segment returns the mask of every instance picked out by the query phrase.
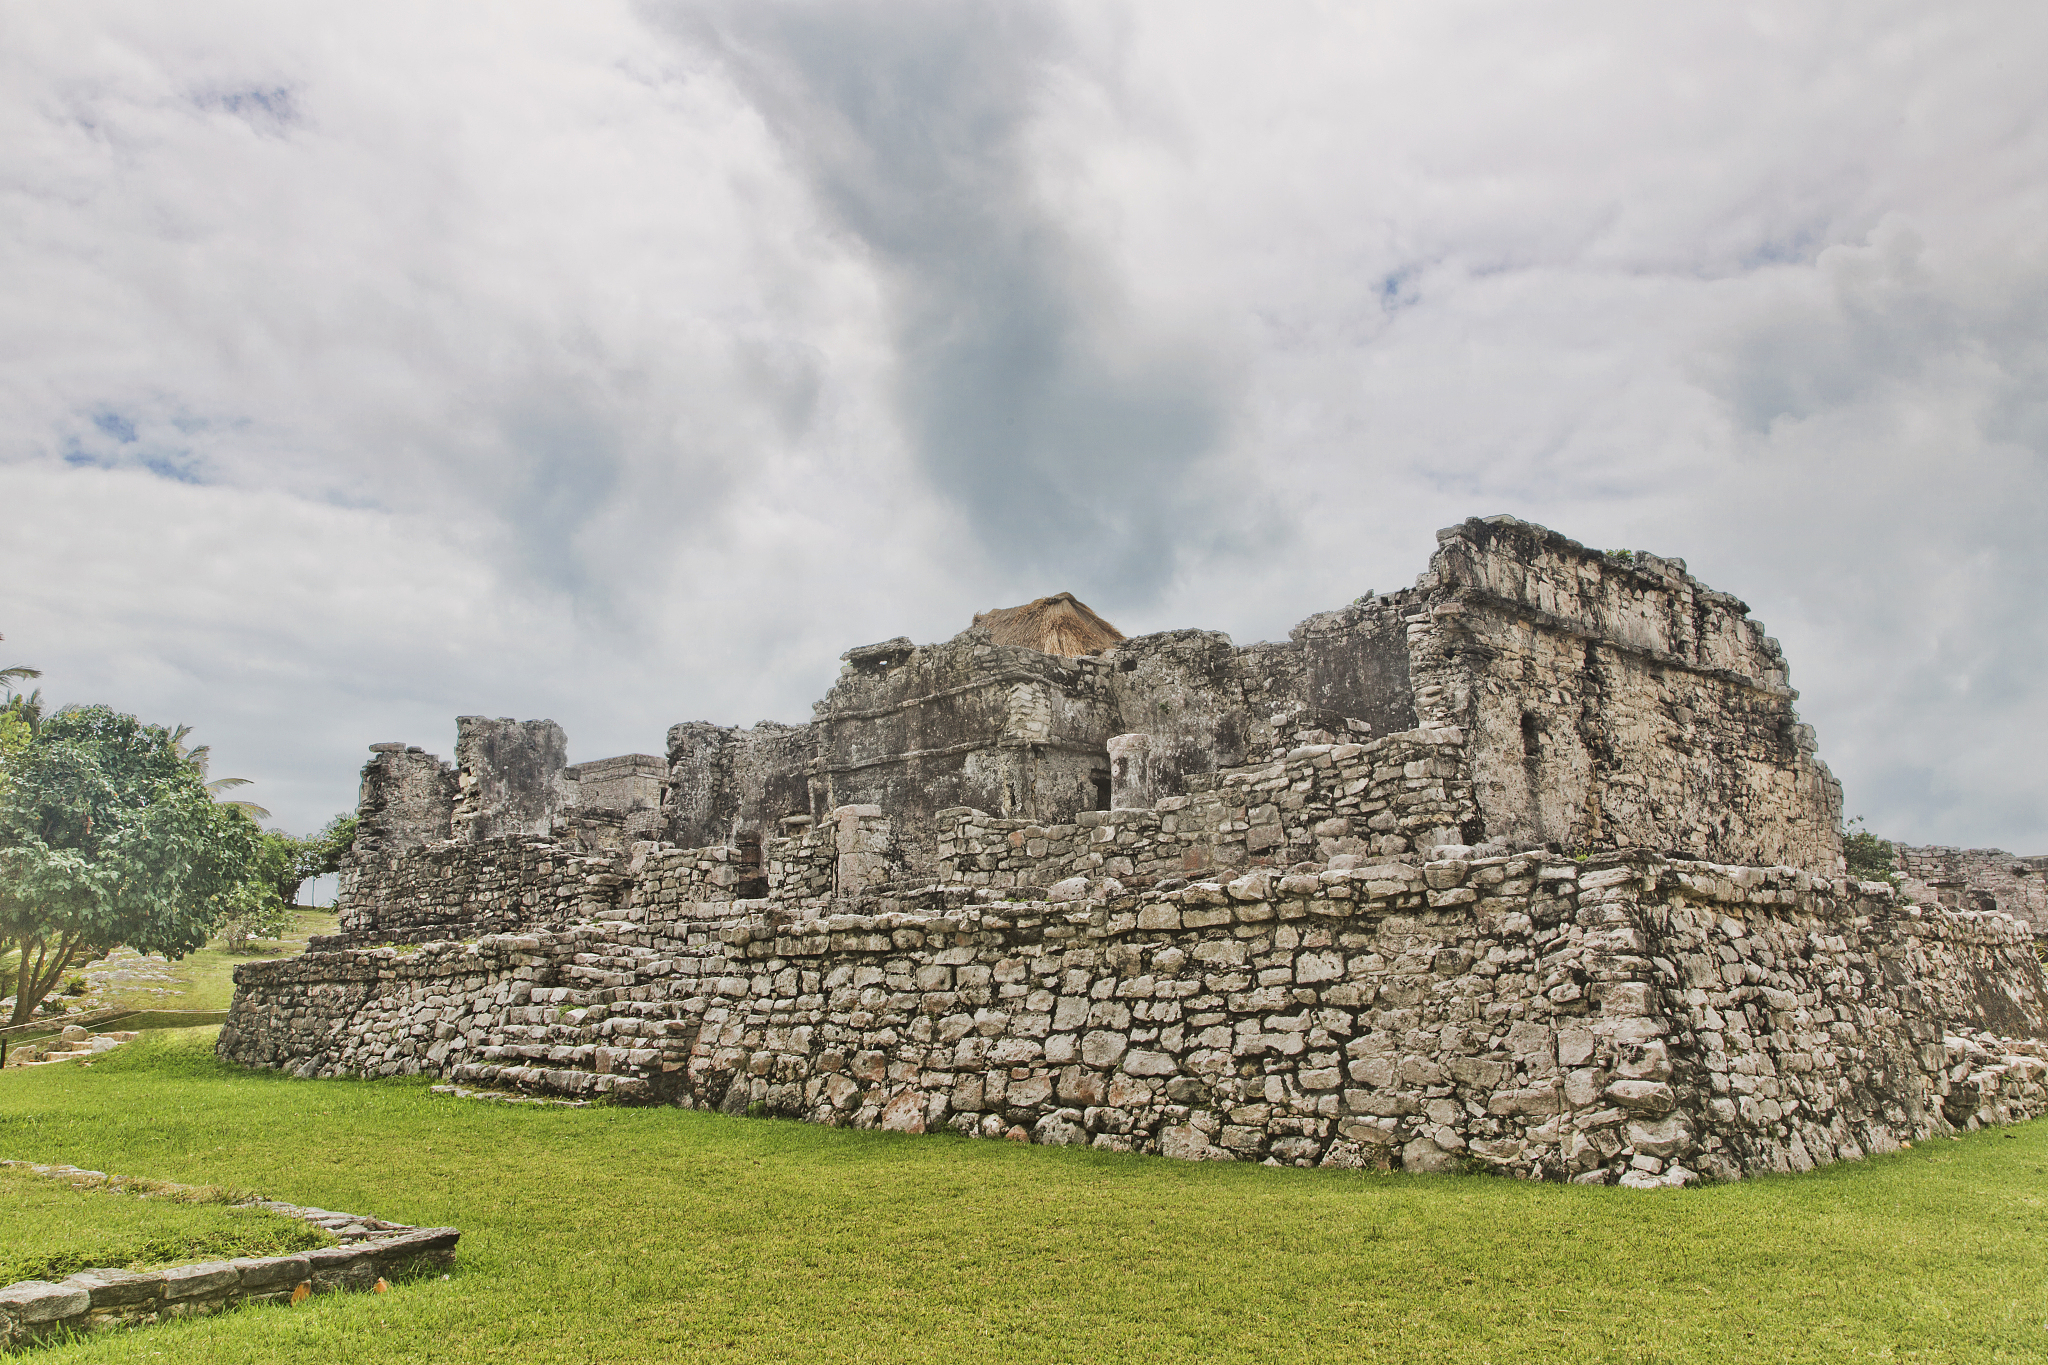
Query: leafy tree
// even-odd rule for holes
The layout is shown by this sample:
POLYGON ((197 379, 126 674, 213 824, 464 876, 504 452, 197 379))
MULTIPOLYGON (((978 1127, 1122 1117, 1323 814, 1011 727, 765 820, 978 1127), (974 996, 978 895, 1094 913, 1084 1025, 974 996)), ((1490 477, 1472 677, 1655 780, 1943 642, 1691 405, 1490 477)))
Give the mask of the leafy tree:
POLYGON ((292 925, 292 908, 303 880, 299 870, 307 841, 276 831, 262 830, 250 877, 230 897, 230 908, 221 927, 230 951, 241 951, 252 938, 277 938, 292 925))
POLYGON ((354 812, 344 812, 334 816, 320 832, 305 841, 307 860, 303 866, 305 876, 333 875, 339 872, 341 860, 353 844, 358 826, 358 815, 354 812))
POLYGON ((30 742, 6 762, 6 783, 0 787, 0 961, 15 952, 12 1022, 26 1021, 70 966, 103 956, 118 944, 176 959, 204 945, 214 927, 235 910, 255 872, 261 833, 247 813, 213 800, 202 775, 181 755, 170 731, 101 706, 64 708, 42 722, 30 742))
POLYGON ((273 830, 263 830, 253 878, 237 895, 236 907, 222 926, 230 951, 242 950, 251 939, 279 937, 292 924, 293 907, 307 878, 338 873, 340 859, 353 842, 357 818, 352 812, 335 816, 318 834, 301 838, 273 830))
POLYGON ((1897 883, 1901 878, 1896 869, 1894 844, 1877 837, 1862 826, 1862 816, 1850 820, 1843 843, 1847 877, 1852 880, 1897 883))
POLYGON ((0 667, 0 689, 4 689, 4 696, 0 696, 0 764, 4 764, 11 756, 24 750, 32 739, 41 719, 42 703, 40 690, 24 695, 14 692, 14 683, 41 677, 40 671, 26 666, 0 667))

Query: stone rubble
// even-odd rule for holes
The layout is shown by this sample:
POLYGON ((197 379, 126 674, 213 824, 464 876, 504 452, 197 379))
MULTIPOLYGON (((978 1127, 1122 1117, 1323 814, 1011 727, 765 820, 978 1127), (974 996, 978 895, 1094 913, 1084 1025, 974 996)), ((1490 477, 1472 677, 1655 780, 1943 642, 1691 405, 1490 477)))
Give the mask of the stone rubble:
POLYGON ((430 1088, 430 1093, 486 1102, 522 1105, 534 1105, 581 1108, 589 1106, 589 1101, 577 1099, 551 1098, 498 1090, 478 1090, 456 1085, 437 1085, 430 1088))
POLYGON ((37 1067, 75 1061, 86 1061, 124 1043, 133 1041, 138 1035, 135 1031, 114 1031, 98 1033, 81 1025, 66 1025, 54 1042, 15 1045, 9 1048, 5 1064, 9 1067, 37 1067))

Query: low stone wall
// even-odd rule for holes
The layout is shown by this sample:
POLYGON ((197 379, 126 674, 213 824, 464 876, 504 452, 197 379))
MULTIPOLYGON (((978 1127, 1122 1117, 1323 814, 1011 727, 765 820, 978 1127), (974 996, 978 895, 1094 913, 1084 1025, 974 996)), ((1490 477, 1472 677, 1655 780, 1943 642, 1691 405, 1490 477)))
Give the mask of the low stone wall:
POLYGON ((770 894, 793 905, 824 906, 844 886, 863 886, 886 879, 897 866, 893 836, 875 808, 858 807, 822 826, 766 842, 758 862, 750 865, 742 848, 722 846, 687 850, 645 840, 622 848, 589 848, 534 837, 426 844, 401 853, 357 858, 349 869, 338 902, 338 932, 322 944, 403 944, 475 938, 538 927, 559 928, 620 903, 628 887, 660 904, 729 901, 746 894, 770 894))
POLYGON ((543 837, 485 839, 472 843, 441 841, 397 853, 356 855, 345 868, 337 904, 339 935, 349 941, 402 943, 477 936, 535 925, 563 925, 616 901, 618 855, 610 850, 588 855, 543 837))
MULTIPOLYGON (((105 1267, 81 1271, 60 1282, 24 1281, 0 1288, 0 1349, 15 1349, 48 1338, 212 1313, 241 1302, 289 1303, 317 1293, 370 1290, 381 1283, 451 1265, 461 1232, 453 1228, 415 1228, 360 1216, 260 1200, 255 1206, 327 1227, 343 1244, 290 1255, 199 1263, 140 1272, 105 1267)), ((0 1164, 75 1183, 119 1186, 122 1182, 91 1170, 8 1161, 0 1164)), ((147 1181, 152 1191, 180 1188, 147 1181)))
POLYGON ((1078 899, 1005 901, 1001 889, 950 884, 802 907, 771 900, 683 902, 641 881, 582 924, 411 949, 326 950, 242 967, 221 1056, 307 1075, 432 1073, 467 1082, 919 1131, 935 1128, 1199 1158, 1438 1169, 1467 1160, 1524 1177, 1658 1183, 1794 1168, 1890 1148, 1935 1131, 2031 1116, 2046 1107, 2048 1004, 2028 933, 2005 916, 1895 905, 1888 886, 1821 881, 1791 868, 1736 868, 1624 853, 1580 863, 1537 853, 1488 858, 1445 847, 1434 860, 1308 865, 1131 893, 1097 878, 1078 899))
POLYGON ((1207 876, 1232 867, 1401 856, 1469 829, 1476 811, 1463 763, 1463 734, 1453 727, 1406 732, 1363 743, 1308 745, 1263 764, 1218 773, 1210 790, 1159 799, 1151 808, 1081 812, 1073 823, 1044 826, 957 807, 939 812, 935 876, 943 882, 996 888, 1043 887, 1077 874, 1153 881, 1207 876))

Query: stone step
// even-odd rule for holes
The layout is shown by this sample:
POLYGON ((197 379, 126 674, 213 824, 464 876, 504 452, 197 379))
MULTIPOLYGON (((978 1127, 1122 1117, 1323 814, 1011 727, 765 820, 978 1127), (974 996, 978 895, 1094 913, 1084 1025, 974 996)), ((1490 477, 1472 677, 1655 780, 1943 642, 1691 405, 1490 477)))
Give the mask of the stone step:
POLYGON ((580 1099, 543 1097, 502 1090, 476 1089, 450 1084, 430 1087, 430 1093, 488 1102, 582 1108, 591 1105, 588 1100, 580 1099))

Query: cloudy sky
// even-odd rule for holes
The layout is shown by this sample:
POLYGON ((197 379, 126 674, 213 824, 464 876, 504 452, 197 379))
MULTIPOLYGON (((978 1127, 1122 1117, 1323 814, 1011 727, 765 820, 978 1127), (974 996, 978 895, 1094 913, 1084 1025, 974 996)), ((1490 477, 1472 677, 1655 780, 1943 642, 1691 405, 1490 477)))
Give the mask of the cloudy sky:
POLYGON ((896 635, 942 640, 979 610, 1070 589, 1130 633, 1195 624, 1270 639, 1309 612, 1413 581, 1443 524, 1506 510, 1597 546, 1653 549, 1745 599, 1782 641, 1851 811, 1898 838, 2048 853, 2048 7, 2024 2, 1711 5, 970 0, 684 0, 472 5, 5 1, 0 11, 0 661, 43 667, 45 694, 185 723, 294 831, 350 806, 366 743, 397 738, 448 753, 457 712, 555 717, 579 759, 660 748, 671 721, 803 720, 849 646, 896 635))

